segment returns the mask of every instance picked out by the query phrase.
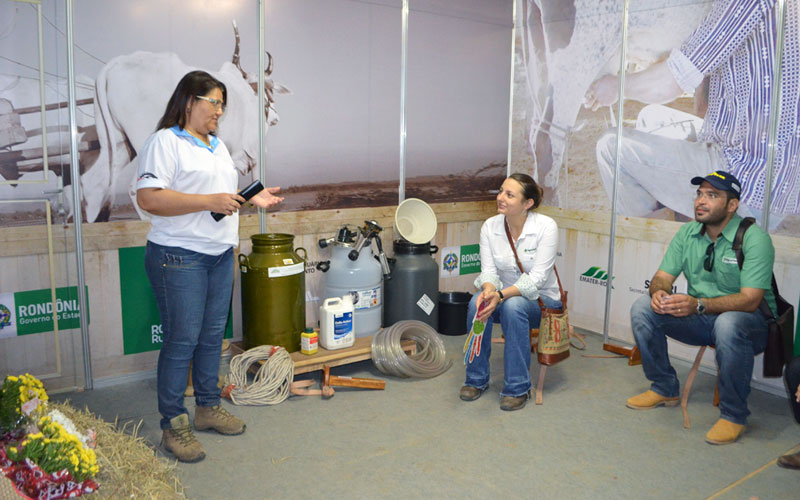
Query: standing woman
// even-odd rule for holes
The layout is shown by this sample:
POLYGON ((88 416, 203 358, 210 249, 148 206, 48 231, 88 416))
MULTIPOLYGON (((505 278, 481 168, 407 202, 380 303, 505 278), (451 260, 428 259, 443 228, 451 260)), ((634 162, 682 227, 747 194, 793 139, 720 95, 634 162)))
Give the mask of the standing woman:
MULTIPOLYGON (((245 423, 222 408, 217 384, 222 341, 230 307, 233 279, 233 248, 238 246, 238 209, 245 200, 236 193, 238 176, 227 148, 215 135, 226 104, 226 86, 204 71, 192 71, 184 76, 175 89, 154 134, 148 138, 140 153, 137 187, 137 202, 142 209, 153 215, 146 249, 145 266, 161 314, 163 338, 157 369, 157 393, 164 447, 180 461, 195 462, 205 458, 205 452, 192 433, 187 410, 183 402, 190 362, 193 362, 192 378, 196 405, 194 424, 195 430, 214 430, 222 434, 241 434, 245 429, 245 423), (217 223, 209 212, 228 215, 217 223)), ((283 200, 274 195, 280 188, 267 188, 249 200, 257 206, 267 208, 283 200)))
POLYGON ((466 368, 466 381, 460 392, 460 398, 465 401, 475 401, 488 386, 490 377, 491 333, 493 322, 499 321, 505 338, 504 363, 504 381, 500 409, 509 411, 523 408, 530 396, 531 382, 530 371, 531 353, 529 329, 539 327, 541 312, 537 301, 540 297, 547 308, 561 308, 559 287, 553 270, 557 251, 558 229, 554 219, 534 212, 541 202, 542 190, 531 177, 525 174, 515 173, 505 180, 497 197, 497 215, 488 219, 482 226, 480 240, 481 273, 474 284, 482 290, 472 297, 468 310, 468 322, 472 321, 480 304, 484 306, 478 318, 486 323, 480 353, 466 368), (520 272, 512 246, 512 241, 525 273, 520 272))

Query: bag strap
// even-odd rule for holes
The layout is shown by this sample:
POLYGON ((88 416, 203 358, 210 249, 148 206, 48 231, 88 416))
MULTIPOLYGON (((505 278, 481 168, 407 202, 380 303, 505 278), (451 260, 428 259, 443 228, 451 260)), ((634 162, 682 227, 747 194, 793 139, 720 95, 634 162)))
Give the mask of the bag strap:
POLYGON ((505 232, 515 258, 516 263, 521 273, 525 273, 524 269, 520 260, 517 253, 513 239, 511 235, 509 226, 506 219, 504 217, 504 224, 505 232))
MULTIPOLYGON (((748 228, 755 223, 755 219, 752 217, 746 217, 741 222, 735 235, 732 247, 735 252, 740 271, 742 269, 745 257, 742 249, 744 235, 748 228)), ((765 298, 764 297, 758 307, 763 316, 764 315, 768 322, 772 322, 776 320, 765 298)), ((772 277, 772 290, 775 297, 777 298, 779 294, 777 288, 776 280, 773 272, 772 277)))
MULTIPOLYGON (((504 217, 504 226, 506 235, 515 258, 516 263, 521 273, 526 274, 517 253, 516 248, 511 235, 509 226, 506 219, 504 217)), ((559 288, 562 305, 562 309, 566 310, 567 295, 562 286, 556 267, 554 263, 553 269, 556 276, 559 288)), ((538 299, 540 307, 544 309, 544 305, 540 298, 538 299)))

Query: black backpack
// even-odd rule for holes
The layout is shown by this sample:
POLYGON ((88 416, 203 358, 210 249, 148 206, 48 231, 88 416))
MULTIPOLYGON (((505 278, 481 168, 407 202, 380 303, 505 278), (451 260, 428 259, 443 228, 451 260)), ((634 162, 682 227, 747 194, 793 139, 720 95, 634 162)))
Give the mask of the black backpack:
MULTIPOLYGON (((775 277, 773 272, 772 279, 772 289, 776 302, 778 315, 776 319, 764 298, 759 305, 759 310, 767 318, 768 326, 767 344, 764 352, 763 367, 763 377, 781 377, 783 370, 783 366, 791 360, 793 356, 794 322, 794 307, 781 297, 778 290, 775 277)), ((742 245, 744 234, 755 221, 754 217, 746 217, 741 222, 734 239, 733 246, 740 270, 744 262, 744 255, 742 249, 742 245)))

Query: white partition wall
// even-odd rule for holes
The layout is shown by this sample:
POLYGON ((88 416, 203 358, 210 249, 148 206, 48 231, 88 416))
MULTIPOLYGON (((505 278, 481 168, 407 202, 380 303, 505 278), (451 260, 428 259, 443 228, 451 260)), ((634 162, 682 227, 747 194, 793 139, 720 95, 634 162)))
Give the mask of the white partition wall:
MULTIPOLYGON (((232 97, 219 134, 234 155, 242 186, 257 176, 285 190, 284 206, 259 216, 253 209, 244 209, 241 252, 249 252, 249 234, 278 229, 298 235, 296 243, 309 249, 308 300, 313 311, 321 278, 312 265, 326 256, 315 247, 316 239, 332 235, 341 226, 377 216, 387 227, 383 245, 391 248, 391 212, 399 197, 418 197, 436 205, 441 224, 434 244, 466 251, 477 242, 480 223, 493 213, 493 192, 509 171, 532 173, 545 188, 545 212, 556 218, 562 231, 557 265, 570 296, 570 315, 576 325, 610 336, 611 342, 632 343, 628 312, 633 301, 645 292, 672 235, 688 217, 671 208, 658 208, 645 216, 612 210, 612 184, 603 181, 601 162, 616 170, 616 130, 639 130, 651 134, 696 141, 703 125, 690 92, 656 108, 631 99, 592 110, 583 105, 592 83, 608 75, 645 70, 682 45, 712 6, 712 1, 658 0, 629 3, 627 37, 623 39, 625 1, 453 0, 254 0, 203 4, 189 1, 79 2, 0 0, 0 222, 6 238, 0 245, 0 304, 17 293, 55 289, 57 306, 60 290, 79 286, 73 213, 81 213, 92 367, 101 379, 154 369, 158 324, 144 325, 146 346, 130 341, 131 317, 140 314, 138 290, 148 291, 135 266, 148 229, 130 200, 140 146, 152 130, 177 79, 190 69, 204 69, 224 77, 232 97), (70 110, 74 110, 77 175, 72 175, 70 110), (67 11, 70 7, 74 33, 69 62, 67 46, 67 11), (83 188, 77 208, 72 199, 73 183, 83 188), (509 74, 509 41, 513 41, 513 74, 509 74), (233 62, 238 46, 240 71, 233 62)), ((17 335, 0 328, 0 370, 50 374, 61 364, 60 386, 84 386, 81 329, 70 324, 63 331, 17 335)), ((776 250, 775 274, 782 294, 795 303, 800 292, 800 216, 785 208, 780 188, 800 183, 779 166, 795 160, 772 127, 764 142, 774 149, 770 196, 778 194, 781 213, 769 213, 776 250)), ((768 21, 780 31, 799 22, 797 1, 775 2, 785 15, 768 21)), ((472 291, 472 275, 441 277, 441 289, 472 291)), ((768 95, 772 108, 789 106, 785 89, 768 95)), ((240 336, 240 303, 234 298, 232 336, 240 336)), ((798 58, 784 53, 783 68, 797 73, 798 58)), ((675 345, 671 353, 689 359, 695 349, 675 345)))

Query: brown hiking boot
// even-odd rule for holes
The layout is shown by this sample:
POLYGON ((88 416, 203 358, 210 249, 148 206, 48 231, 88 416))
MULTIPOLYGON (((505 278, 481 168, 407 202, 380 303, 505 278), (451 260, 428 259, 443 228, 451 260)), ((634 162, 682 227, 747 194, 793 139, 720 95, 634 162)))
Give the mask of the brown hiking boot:
POLYGON ((194 426, 197 431, 214 430, 220 434, 229 435, 235 435, 242 434, 246 428, 245 422, 231 414, 220 405, 212 407, 206 407, 200 406, 196 407, 195 412, 194 426))
POLYGON ((482 394, 484 390, 469 386, 465 385, 460 389, 459 396, 461 400, 466 401, 473 401, 478 399, 482 394))
POLYGON ((530 390, 529 392, 520 396, 515 397, 511 396, 503 396, 501 399, 500 409, 506 411, 513 411, 518 410, 524 408, 527 402, 531 395, 530 390))
POLYGON ((205 453, 202 446, 193 435, 187 414, 181 414, 171 419, 170 424, 171 428, 163 430, 162 439, 162 444, 166 450, 172 453, 178 461, 191 463, 200 461, 205 458, 205 453))

